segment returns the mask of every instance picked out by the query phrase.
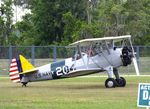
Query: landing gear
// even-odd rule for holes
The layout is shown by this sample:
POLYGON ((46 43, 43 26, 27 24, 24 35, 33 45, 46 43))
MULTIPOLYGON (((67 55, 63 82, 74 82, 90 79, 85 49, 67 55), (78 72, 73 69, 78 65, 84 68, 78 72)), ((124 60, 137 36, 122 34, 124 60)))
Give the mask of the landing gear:
POLYGON ((121 77, 119 79, 109 78, 105 81, 105 87, 108 88, 122 87, 125 87, 126 86, 126 82, 125 78, 121 77))
POLYGON ((125 87, 126 86, 126 82, 125 78, 121 77, 119 79, 115 79, 117 83, 117 86, 120 87, 125 87))
POLYGON ((22 87, 26 87, 27 83, 28 82, 22 82, 22 87))
POLYGON ((126 82, 125 78, 119 76, 118 69, 110 67, 107 69, 108 77, 108 78, 105 82, 105 87, 108 88, 122 87, 125 87, 126 86, 126 82), (116 79, 114 79, 112 75, 114 74, 116 79))
POLYGON ((114 80, 116 79, 110 78, 108 78, 105 82, 105 87, 108 88, 115 88, 117 84, 118 83, 114 80))

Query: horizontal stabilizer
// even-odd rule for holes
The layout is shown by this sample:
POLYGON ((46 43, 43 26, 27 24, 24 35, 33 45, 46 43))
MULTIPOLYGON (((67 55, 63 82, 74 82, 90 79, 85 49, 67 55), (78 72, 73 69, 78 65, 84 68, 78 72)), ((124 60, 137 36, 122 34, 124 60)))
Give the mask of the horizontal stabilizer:
POLYGON ((38 69, 36 68, 32 68, 34 69, 27 70, 23 72, 22 72, 18 74, 23 74, 34 73, 38 71, 38 69))

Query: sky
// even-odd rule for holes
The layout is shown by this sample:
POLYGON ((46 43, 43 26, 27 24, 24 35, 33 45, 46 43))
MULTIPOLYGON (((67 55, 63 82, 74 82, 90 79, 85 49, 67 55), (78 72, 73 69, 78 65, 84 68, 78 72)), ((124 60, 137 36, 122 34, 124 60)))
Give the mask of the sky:
POLYGON ((14 23, 18 21, 21 21, 22 20, 22 16, 23 16, 27 13, 31 13, 31 11, 27 9, 23 9, 23 8, 17 6, 13 6, 13 11, 14 9, 13 13, 14 13, 13 21, 14 23))
MULTIPOLYGON (((13 4, 12 8, 13 6, 13 14, 14 12, 13 19, 12 19, 14 24, 15 23, 18 21, 21 21, 22 20, 22 16, 23 16, 27 13, 31 13, 31 11, 27 9, 24 9, 18 6, 14 6, 13 4)), ((0 6, 1 8, 2 1, 3 0, 0 0, 0 6)))

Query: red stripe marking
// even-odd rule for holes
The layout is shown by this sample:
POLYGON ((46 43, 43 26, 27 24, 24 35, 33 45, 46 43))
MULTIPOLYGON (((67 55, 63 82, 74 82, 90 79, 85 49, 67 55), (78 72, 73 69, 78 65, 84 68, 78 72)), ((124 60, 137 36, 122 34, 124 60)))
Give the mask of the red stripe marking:
POLYGON ((17 69, 13 70, 9 70, 9 72, 14 72, 19 70, 17 69))
POLYGON ((17 67, 17 65, 13 65, 15 66, 10 66, 10 68, 17 67))
POLYGON ((12 61, 11 63, 16 63, 16 61, 12 61))
POLYGON ((20 81, 20 77, 17 77, 10 80, 15 80, 19 79, 20 81))
POLYGON ((16 76, 20 74, 17 73, 15 74, 10 74, 10 77, 16 76))

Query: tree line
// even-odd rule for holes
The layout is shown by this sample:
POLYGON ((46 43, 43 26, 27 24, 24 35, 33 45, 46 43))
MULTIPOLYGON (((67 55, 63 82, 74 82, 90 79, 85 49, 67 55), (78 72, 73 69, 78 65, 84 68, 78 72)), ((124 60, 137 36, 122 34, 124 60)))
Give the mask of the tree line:
POLYGON ((0 45, 54 45, 52 44, 61 45, 66 45, 73 42, 78 40, 87 38, 104 37, 111 36, 128 35, 128 34, 132 35, 132 39, 134 44, 139 45, 150 45, 150 0, 1 0, 0 11, 0 45), (27 14, 22 17, 22 21, 15 22, 14 24, 12 20, 14 11, 12 5, 31 10, 32 12, 27 14))

